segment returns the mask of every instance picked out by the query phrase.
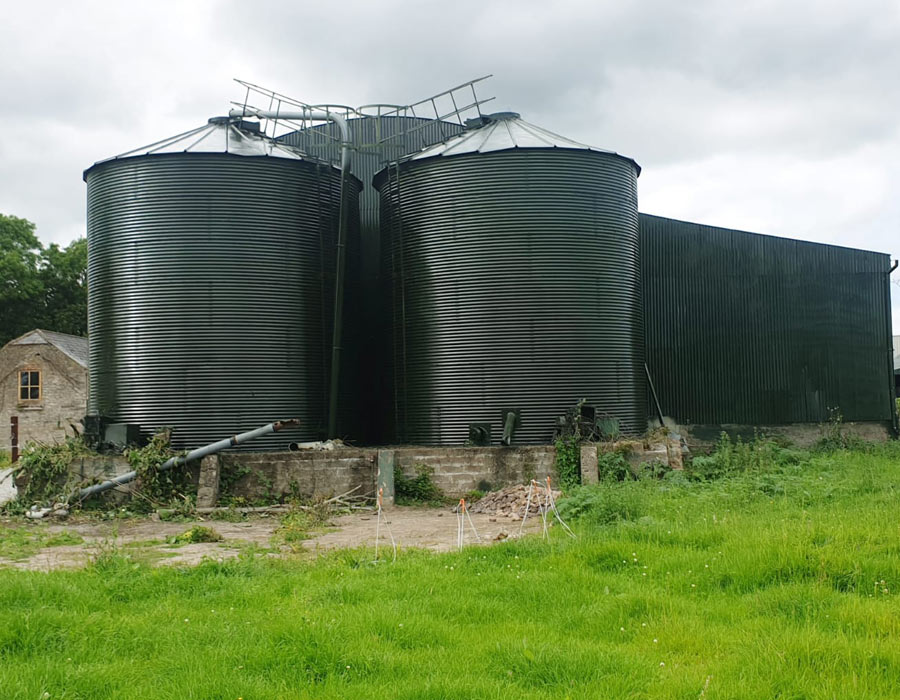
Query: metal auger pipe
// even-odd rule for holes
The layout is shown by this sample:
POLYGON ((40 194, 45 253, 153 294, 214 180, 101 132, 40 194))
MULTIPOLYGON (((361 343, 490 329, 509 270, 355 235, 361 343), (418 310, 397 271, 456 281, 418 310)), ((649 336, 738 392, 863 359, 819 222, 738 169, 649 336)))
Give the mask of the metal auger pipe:
MULTIPOLYGON (((256 429, 221 440, 193 450, 184 455, 172 457, 161 465, 157 470, 164 471, 188 463, 267 434, 277 432, 285 428, 293 427, 299 424, 298 419, 291 419, 271 423, 256 429)), ((91 496, 128 483, 134 480, 138 475, 136 469, 106 481, 80 489, 72 494, 68 500, 69 503, 76 498, 83 500, 91 496)))

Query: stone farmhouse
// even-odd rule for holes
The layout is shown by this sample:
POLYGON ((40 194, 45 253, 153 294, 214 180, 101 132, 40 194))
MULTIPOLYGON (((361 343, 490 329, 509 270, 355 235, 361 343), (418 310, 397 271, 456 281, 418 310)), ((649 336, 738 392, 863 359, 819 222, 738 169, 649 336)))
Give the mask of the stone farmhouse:
POLYGON ((81 431, 81 421, 86 413, 88 389, 88 342, 86 338, 37 329, 7 343, 0 351, 0 449, 9 452, 12 444, 11 426, 18 418, 18 444, 20 450, 29 441, 49 443, 62 440, 66 436, 81 431))

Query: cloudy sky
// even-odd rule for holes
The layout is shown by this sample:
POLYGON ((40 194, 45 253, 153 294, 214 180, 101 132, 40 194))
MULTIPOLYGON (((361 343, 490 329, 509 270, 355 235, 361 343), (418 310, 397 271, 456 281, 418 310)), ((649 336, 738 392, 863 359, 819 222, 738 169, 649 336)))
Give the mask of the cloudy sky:
MULTIPOLYGON (((247 0, 16 2, 0 0, 0 99, 7 109, 0 137, 0 211, 34 220, 43 241, 64 243, 84 234, 84 186, 80 173, 93 162, 198 125, 244 95, 232 79, 238 76, 313 103, 408 103, 480 75, 492 73, 481 94, 497 96, 491 110, 510 109, 555 132, 634 157, 644 168, 639 183, 640 208, 644 212, 724 226, 900 254, 900 4, 895 0, 727 1, 517 1, 322 2, 247 0)), ((900 333, 900 286, 894 285, 894 333, 900 333)))

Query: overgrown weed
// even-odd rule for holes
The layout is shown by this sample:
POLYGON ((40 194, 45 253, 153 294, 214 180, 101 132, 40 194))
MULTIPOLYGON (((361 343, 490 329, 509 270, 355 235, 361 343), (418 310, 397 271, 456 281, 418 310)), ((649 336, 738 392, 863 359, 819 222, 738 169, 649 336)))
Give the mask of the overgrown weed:
POLYGON ((408 477, 398 470, 395 473, 395 502, 399 505, 429 505, 434 506, 446 504, 447 499, 444 493, 432 480, 433 469, 423 464, 417 464, 414 469, 414 476, 408 477))

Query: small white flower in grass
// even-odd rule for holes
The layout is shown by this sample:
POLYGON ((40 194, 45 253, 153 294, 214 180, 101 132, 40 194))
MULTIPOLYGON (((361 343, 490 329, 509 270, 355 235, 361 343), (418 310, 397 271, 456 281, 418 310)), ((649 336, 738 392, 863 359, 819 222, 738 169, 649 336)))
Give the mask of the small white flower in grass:
POLYGON ((662 667, 666 665, 665 664, 664 662, 660 662, 660 666, 662 667))
POLYGON ((658 643, 658 639, 654 638, 653 641, 653 643, 658 643))
POLYGON ((404 626, 403 623, 399 623, 398 627, 402 628, 404 626))
POLYGON ((351 668, 350 665, 346 665, 346 669, 350 670, 349 669, 351 668))
POLYGON ((647 623, 643 622, 645 623, 642 623, 642 627, 647 627, 647 623))
POLYGON ((625 628, 624 627, 620 627, 620 631, 623 632, 625 631, 625 628))
POLYGON ((184 620, 185 623, 188 623, 189 621, 188 617, 187 619, 186 617, 184 620))

